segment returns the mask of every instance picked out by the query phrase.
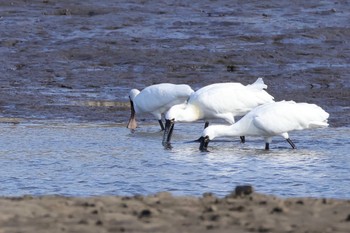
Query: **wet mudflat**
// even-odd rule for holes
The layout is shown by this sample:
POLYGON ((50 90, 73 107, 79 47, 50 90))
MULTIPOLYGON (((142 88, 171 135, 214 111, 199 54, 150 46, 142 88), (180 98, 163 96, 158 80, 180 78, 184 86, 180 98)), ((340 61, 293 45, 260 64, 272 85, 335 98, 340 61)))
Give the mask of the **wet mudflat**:
POLYGON ((350 55, 349 42, 350 33, 348 12, 350 7, 346 1, 301 1, 291 4, 286 1, 251 2, 231 1, 202 1, 195 3, 164 1, 151 2, 145 1, 68 1, 38 0, 32 1, 15 0, 0 3, 0 49, 1 55, 0 108, 2 117, 15 117, 47 119, 64 119, 72 121, 126 122, 127 113, 127 96, 130 88, 143 88, 156 82, 188 83, 195 89, 216 82, 236 81, 246 84, 254 82, 258 76, 264 77, 269 92, 278 100, 282 99, 317 103, 331 113, 330 122, 332 126, 344 126, 349 124, 349 59, 350 55))

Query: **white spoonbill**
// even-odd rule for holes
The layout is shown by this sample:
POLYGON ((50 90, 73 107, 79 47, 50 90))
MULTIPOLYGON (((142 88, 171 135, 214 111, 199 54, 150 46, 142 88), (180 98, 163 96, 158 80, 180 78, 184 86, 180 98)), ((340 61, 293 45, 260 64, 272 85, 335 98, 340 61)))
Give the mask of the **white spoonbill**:
POLYGON ((288 132, 298 130, 318 128, 327 127, 329 114, 320 107, 314 104, 302 103, 297 103, 293 101, 282 101, 278 102, 268 103, 257 107, 251 111, 234 124, 229 126, 225 125, 212 125, 203 130, 202 136, 200 139, 200 151, 207 151, 207 148, 209 141, 217 137, 246 135, 247 136, 262 136, 265 140, 265 149, 268 150, 273 136, 279 135, 286 139, 294 150, 296 147, 289 137, 288 132))
MULTIPOLYGON (((203 119, 206 121, 205 127, 207 127, 209 123, 208 121, 214 119, 222 119, 231 124, 235 122, 234 116, 243 116, 252 109, 259 105, 270 102, 273 102, 274 97, 270 95, 263 89, 267 88, 262 79, 263 78, 258 78, 254 84, 244 86, 240 83, 219 83, 206 86, 198 90, 191 95, 187 103, 173 106, 165 115, 166 123, 162 142, 163 146, 170 148, 171 147, 170 142, 175 122, 192 122, 203 119)), ((244 142, 244 138, 241 134, 241 141, 244 142)))
POLYGON ((167 111, 174 105, 186 102, 190 95, 194 92, 190 86, 183 84, 178 84, 162 83, 149 86, 144 89, 140 92, 140 91, 136 89, 132 89, 129 94, 130 103, 131 107, 131 115, 128 123, 127 128, 134 130, 137 126, 136 118, 135 114, 145 113, 149 113, 153 115, 158 121, 162 130, 164 130, 164 126, 161 119, 163 114, 167 111))

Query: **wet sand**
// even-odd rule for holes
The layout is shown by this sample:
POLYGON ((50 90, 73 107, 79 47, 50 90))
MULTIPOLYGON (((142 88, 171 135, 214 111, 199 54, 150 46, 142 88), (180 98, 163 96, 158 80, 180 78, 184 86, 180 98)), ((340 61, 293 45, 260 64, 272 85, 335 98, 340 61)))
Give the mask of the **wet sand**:
MULTIPOLYGON (((17 123, 34 120, 57 120, 91 122, 96 121, 126 123, 129 114, 127 96, 130 88, 141 88, 159 82, 186 83, 196 89, 214 82, 238 81, 247 84, 254 82, 257 77, 263 77, 270 93, 278 100, 285 99, 318 104, 330 113, 330 127, 347 126, 350 122, 350 87, 349 76, 350 52, 349 41, 350 35, 349 20, 350 4, 346 1, 298 1, 292 4, 288 1, 202 1, 196 3, 181 1, 95 1, 13 0, 0 2, 0 73, 0 109, 2 122, 17 123)), ((218 198, 208 195, 202 198, 188 197, 172 197, 168 194, 164 193, 148 197, 107 197, 73 198, 49 196, 41 197, 0 198, 0 232, 60 232, 201 232, 205 231, 228 232, 348 232, 350 228, 349 201, 301 198, 293 199, 283 199, 257 194, 241 197, 218 198)), ((144 116, 144 121, 152 121, 151 116, 144 116)))
POLYGON ((148 196, 118 197, 119 196, 104 197, 74 198, 50 196, 40 197, 32 197, 28 196, 19 198, 0 199, 0 232, 60 232, 238 232, 345 232, 349 232, 350 226, 350 201, 344 201, 328 199, 295 198, 291 199, 282 199, 255 193, 246 195, 241 192, 235 192, 223 198, 218 198, 208 193, 199 198, 191 197, 174 197, 166 192, 148 196))

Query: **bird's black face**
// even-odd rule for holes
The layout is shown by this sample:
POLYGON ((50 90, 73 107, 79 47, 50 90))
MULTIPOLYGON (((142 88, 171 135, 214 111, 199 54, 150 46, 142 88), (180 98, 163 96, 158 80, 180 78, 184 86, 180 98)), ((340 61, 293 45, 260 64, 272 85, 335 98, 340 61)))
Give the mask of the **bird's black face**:
POLYGON ((175 122, 175 119, 168 120, 168 118, 165 123, 165 127, 163 136, 162 145, 167 149, 171 149, 171 145, 170 143, 172 135, 175 122))
POLYGON ((129 98, 131 110, 132 113, 135 113, 134 104, 130 97, 129 98))
POLYGON ((133 132, 136 129, 137 125, 135 113, 134 104, 130 97, 129 96, 130 101, 130 105, 131 113, 127 127, 128 128, 132 130, 133 132))
POLYGON ((209 152, 207 148, 210 140, 209 137, 210 136, 204 136, 206 137, 201 136, 203 137, 200 137, 199 142, 200 140, 200 148, 199 146, 200 151, 205 152, 209 152))

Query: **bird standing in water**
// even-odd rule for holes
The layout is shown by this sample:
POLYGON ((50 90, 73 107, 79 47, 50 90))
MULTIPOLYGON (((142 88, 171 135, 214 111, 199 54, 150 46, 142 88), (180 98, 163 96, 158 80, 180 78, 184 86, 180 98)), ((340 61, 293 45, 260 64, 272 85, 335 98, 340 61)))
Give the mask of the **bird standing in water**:
POLYGON ((130 103, 131 109, 131 115, 128 123, 127 128, 134 130, 137 126, 136 118, 136 114, 149 113, 153 115, 158 121, 162 130, 164 130, 164 126, 162 120, 162 115, 167 111, 173 106, 177 104, 185 103, 191 94, 194 92, 190 86, 183 84, 178 84, 163 83, 149 86, 144 89, 140 92, 140 91, 136 89, 132 89, 129 94, 130 103))
MULTIPOLYGON (((162 143, 167 148, 171 148, 170 142, 175 122, 192 122, 203 119, 205 120, 205 127, 209 125, 209 120, 216 119, 222 119, 231 124, 235 122, 234 116, 243 116, 252 109, 258 106, 266 103, 273 102, 274 97, 269 94, 264 90, 268 87, 263 82, 262 78, 258 78, 255 83, 246 86, 240 83, 219 83, 206 86, 198 90, 191 95, 187 103, 176 105, 169 109, 165 116, 166 122, 162 143)), ((244 142, 244 134, 241 135, 241 141, 244 142)))
POLYGON ((204 130, 200 139, 200 151, 207 151, 209 141, 217 137, 247 135, 248 136, 262 136, 265 140, 265 149, 269 151, 269 145, 272 141, 272 137, 278 135, 282 136, 290 145, 294 150, 296 147, 289 137, 288 132, 296 130, 312 129, 317 128, 327 127, 329 114, 320 107, 314 104, 302 103, 297 103, 293 101, 281 101, 279 102, 268 103, 257 107, 251 111, 237 122, 229 126, 221 125, 213 125, 208 127, 204 130))

